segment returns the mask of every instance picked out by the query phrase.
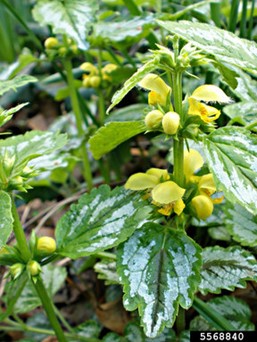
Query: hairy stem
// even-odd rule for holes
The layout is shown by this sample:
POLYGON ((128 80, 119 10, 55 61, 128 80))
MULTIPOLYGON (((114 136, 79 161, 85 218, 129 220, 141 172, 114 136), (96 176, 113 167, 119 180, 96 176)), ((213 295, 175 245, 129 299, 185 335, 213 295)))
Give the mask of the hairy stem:
POLYGON ((40 276, 39 276, 36 282, 32 281, 33 284, 35 288, 43 306, 46 312, 48 318, 50 322, 53 329, 54 330, 59 342, 67 342, 67 340, 65 336, 62 328, 59 323, 55 314, 54 306, 47 292, 40 276))
POLYGON ((29 261, 31 257, 31 253, 30 251, 27 243, 25 234, 22 226, 20 220, 15 203, 13 197, 12 200, 12 213, 14 221, 13 224, 13 229, 18 246, 20 252, 25 263, 29 261))
MULTIPOLYGON (((184 183, 184 140, 182 137, 178 137, 178 139, 174 139, 173 149, 174 165, 174 180, 178 185, 183 187, 184 183)), ((182 73, 179 71, 175 71, 172 75, 172 86, 174 102, 174 108, 176 112, 180 115, 181 121, 182 123, 184 119, 183 117, 182 104, 182 73)))

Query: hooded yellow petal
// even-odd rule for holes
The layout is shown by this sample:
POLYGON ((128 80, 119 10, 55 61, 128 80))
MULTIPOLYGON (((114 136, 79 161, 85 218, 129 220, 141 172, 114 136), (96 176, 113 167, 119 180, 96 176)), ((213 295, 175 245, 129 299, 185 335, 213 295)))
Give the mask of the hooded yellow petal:
POLYGON ((158 75, 151 73, 149 73, 138 83, 140 87, 141 87, 148 90, 153 91, 166 97, 171 90, 171 89, 158 75))
POLYGON ((209 123, 219 118, 221 112, 217 109, 215 107, 209 106, 200 102, 192 97, 189 97, 188 102, 189 100, 189 107, 188 114, 193 115, 199 115, 204 122, 209 123))
POLYGON ((210 173, 205 175, 201 177, 200 176, 200 180, 198 186, 200 194, 211 196, 215 191, 216 193, 216 187, 214 182, 213 175, 210 173))
POLYGON ((157 178, 159 182, 162 181, 166 181, 170 179, 170 177, 168 171, 163 169, 155 168, 151 168, 146 171, 146 174, 151 175, 157 177, 157 178))
POLYGON ((201 155, 197 150, 191 149, 188 152, 187 149, 184 153, 184 170, 185 176, 187 181, 191 180, 190 179, 194 174, 194 173, 202 167, 204 163, 204 161, 201 155))
POLYGON ((183 211, 185 207, 185 205, 182 199, 181 199, 177 201, 176 201, 174 205, 174 212, 178 215, 180 215, 183 211))
POLYGON ((177 200, 181 199, 185 192, 185 189, 179 187, 176 183, 171 181, 167 181, 167 182, 162 183, 155 186, 152 191, 151 194, 154 201, 161 204, 168 204, 177 200))
POLYGON ((154 91, 150 91, 148 95, 148 104, 152 106, 158 105, 158 104, 162 106, 166 105, 167 95, 164 93, 158 93, 154 91))
POLYGON ((129 177, 129 178, 125 184, 125 188, 127 189, 134 190, 143 190, 147 189, 152 188, 159 183, 158 178, 154 176, 148 174, 142 173, 136 173, 129 177))
POLYGON ((226 103, 230 103, 233 102, 231 98, 226 95, 220 88, 214 85, 210 85, 206 84, 208 85, 203 85, 198 87, 193 93, 191 97, 199 101, 210 102, 226 103))

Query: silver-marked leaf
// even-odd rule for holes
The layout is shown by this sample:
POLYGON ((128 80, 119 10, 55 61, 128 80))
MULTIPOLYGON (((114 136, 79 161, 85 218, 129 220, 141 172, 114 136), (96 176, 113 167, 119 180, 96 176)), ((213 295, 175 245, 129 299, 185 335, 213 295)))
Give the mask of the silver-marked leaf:
MULTIPOLYGON (((254 325, 251 321, 251 317, 252 313, 248 305, 243 301, 233 296, 224 296, 220 297, 214 298, 208 301, 208 306, 223 316, 234 326, 236 331, 249 331, 254 330, 254 325)), ((217 330, 201 316, 196 316, 190 323, 190 330, 195 331, 213 331, 217 330)))
POLYGON ((238 242, 244 246, 253 247, 257 246, 257 217, 248 212, 246 209, 239 205, 234 205, 230 204, 232 205, 228 205, 225 211, 226 216, 225 217, 225 221, 226 227, 232 236, 234 240, 238 242))
POLYGON ((244 288, 247 280, 257 281, 257 264, 253 255, 246 251, 238 247, 234 247, 224 248, 216 246, 203 249, 203 265, 201 273, 202 279, 199 289, 203 294, 207 294, 208 292, 215 293, 220 293, 222 289, 230 290, 234 290, 235 287, 244 288))
POLYGON ((11 197, 10 196, 7 192, 1 191, 0 192, 0 219, 1 217, 0 224, 0 248, 5 244, 12 231, 13 223, 13 218, 11 209, 12 205, 11 197))
POLYGON ((141 121, 129 121, 125 122, 112 122, 108 123, 96 131, 96 133, 89 139, 90 149, 95 159, 99 159, 105 154, 109 152, 123 142, 140 133, 146 130, 145 124, 141 121))
POLYGON ((20 110, 21 109, 29 103, 23 103, 9 109, 3 110, 5 109, 0 108, 0 127, 10 120, 12 118, 13 114, 20 110))
MULTIPOLYGON (((66 269, 62 267, 57 267, 56 265, 52 265, 48 264, 42 268, 42 279, 47 290, 50 296, 53 297, 57 292, 63 285, 67 275, 66 269)), ((41 305, 41 302, 33 285, 30 280, 26 286, 17 301, 13 310, 17 313, 25 313, 30 311, 41 305)), ((7 296, 12 294, 7 294, 7 296)))
POLYGON ((113 44, 121 43, 124 45, 127 41, 130 45, 133 41, 137 41, 147 35, 151 26, 153 26, 153 16, 148 16, 146 17, 136 17, 130 20, 114 22, 115 21, 103 22, 99 22, 94 25, 94 39, 98 39, 100 42, 104 40, 108 44, 112 43, 113 44))
POLYGON ((141 323, 147 336, 153 338, 163 330, 166 325, 170 326, 173 324, 178 312, 179 305, 186 309, 190 308, 196 290, 200 281, 201 255, 201 248, 190 238, 182 231, 162 226, 156 223, 145 223, 141 229, 137 230, 123 245, 118 247, 117 264, 117 271, 120 277, 121 282, 124 286, 124 305, 127 310, 131 311, 138 308, 141 319, 141 323))
POLYGON ((209 167, 210 168, 219 187, 224 193, 226 198, 231 202, 237 202, 248 210, 253 214, 257 214, 257 138, 244 128, 227 126, 229 127, 219 128, 209 135, 204 138, 204 145, 205 153, 209 167))
POLYGON ((2 95, 7 92, 11 90, 13 90, 15 91, 16 89, 25 85, 32 82, 37 82, 37 80, 35 77, 28 75, 19 75, 9 80, 4 80, 6 81, 0 80, 0 95, 2 95))
POLYGON ((257 112, 257 101, 243 101, 241 102, 225 106, 223 109, 224 113, 228 116, 234 121, 232 122, 237 122, 243 125, 247 125, 252 123, 256 120, 257 112))
POLYGON ((158 56, 155 56, 136 71, 124 84, 122 88, 116 92, 115 93, 112 98, 112 103, 109 107, 107 111, 107 113, 123 99, 129 91, 137 85, 143 78, 145 76, 149 73, 158 68, 158 64, 159 58, 158 56))
POLYGON ((126 240, 138 228, 143 224, 149 212, 149 208, 146 201, 141 200, 140 194, 135 195, 131 192, 126 190, 122 187, 116 187, 112 192, 108 185, 104 185, 94 190, 89 194, 84 194, 80 199, 78 204, 72 205, 69 211, 59 220, 56 230, 56 235, 58 248, 58 252, 62 255, 74 258, 85 256, 105 250, 115 246, 126 240))
POLYGON ((226 30, 223 30, 211 25, 195 22, 188 21, 170 22, 157 20, 158 24, 166 30, 190 42, 194 45, 208 54, 213 56, 217 61, 234 65, 243 69, 257 73, 257 45, 255 42, 239 38, 238 36, 226 30))
POLYGON ((99 2, 94 0, 38 0, 32 12, 35 19, 37 21, 43 26, 52 26, 53 32, 56 34, 64 34, 73 39, 77 43, 79 48, 83 50, 88 49, 88 43, 86 43, 85 39, 94 19, 95 14, 99 6, 99 2))
POLYGON ((97 277, 100 279, 104 280, 106 285, 115 284, 119 284, 119 278, 117 273, 116 272, 116 263, 117 262, 104 259, 103 261, 98 262, 94 265, 94 269, 96 273, 98 273, 97 277))
MULTIPOLYGON (((57 133, 37 131, 31 131, 23 135, 14 136, 0 141, 0 157, 2 160, 8 156, 8 158, 14 158, 14 163, 11 171, 10 178, 20 174, 29 161, 38 157, 52 152, 64 146, 66 142, 66 135, 57 133)), ((34 167, 36 170, 37 166, 35 162, 34 167)))

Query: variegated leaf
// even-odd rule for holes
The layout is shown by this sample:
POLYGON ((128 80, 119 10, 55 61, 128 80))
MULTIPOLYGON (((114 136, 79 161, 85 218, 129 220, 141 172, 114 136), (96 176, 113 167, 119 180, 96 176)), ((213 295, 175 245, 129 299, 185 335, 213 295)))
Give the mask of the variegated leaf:
POLYGON ((146 130, 145 124, 141 121, 130 121, 126 122, 112 122, 108 123, 96 131, 96 133, 89 139, 90 149, 95 159, 99 159, 105 154, 109 152, 123 142, 140 133, 146 130))
POLYGON ((77 43, 79 48, 83 50, 88 49, 88 44, 86 41, 86 36, 92 24, 96 12, 99 6, 99 2, 94 0, 38 0, 32 12, 35 19, 43 26, 52 26, 53 32, 56 34, 64 34, 73 39, 77 43))
POLYGON ((224 192, 226 198, 231 202, 237 202, 248 210, 253 214, 257 214, 257 138, 244 128, 227 126, 229 127, 220 128, 204 138, 204 148, 208 164, 220 189, 224 192))
MULTIPOLYGON (((31 131, 23 135, 14 136, 0 141, 0 158, 14 158, 14 163, 11 172, 10 177, 14 177, 20 174, 29 161, 38 157, 45 154, 48 154, 64 146, 67 138, 65 134, 54 133, 50 132, 36 131, 31 131)), ((41 169, 42 163, 39 168, 35 162, 34 165, 34 169, 41 169)))
POLYGON ((203 265, 201 273, 202 279, 199 289, 203 294, 212 293, 220 293, 222 289, 230 290, 234 290, 235 287, 244 288, 247 280, 257 281, 257 264, 253 255, 246 251, 238 247, 234 247, 224 248, 216 246, 217 247, 208 247, 203 250, 203 265))
POLYGON ((37 82, 37 80, 35 77, 28 75, 19 75, 9 80, 4 80, 6 81, 0 80, 0 95, 2 95, 7 92, 11 90, 16 90, 16 89, 25 85, 32 82, 37 82))
POLYGON ((190 42, 197 47, 208 54, 213 56, 217 61, 234 65, 243 69, 257 73, 257 45, 255 42, 239 38, 238 36, 226 30, 220 29, 214 26, 197 22, 187 21, 172 22, 157 20, 158 24, 166 30, 177 35, 185 40, 190 42))
POLYGON ((0 242, 0 249, 6 242, 12 231, 13 223, 12 209, 11 211, 12 205, 12 201, 10 196, 7 192, 1 191, 0 192, 0 242))
MULTIPOLYGON (((208 301, 208 306, 220 314, 229 321, 235 328, 235 330, 241 331, 254 330, 254 325, 251 321, 251 317, 252 313, 248 305, 243 301, 233 296, 223 296, 221 297, 214 298, 208 301)), ((215 331, 216 329, 201 316, 196 316, 190 323, 190 330, 197 331, 215 331)))
POLYGON ((115 93, 112 98, 112 103, 109 107, 107 111, 107 113, 123 99, 129 91, 137 85, 143 78, 145 76, 149 73, 158 68, 158 66, 159 56, 156 56, 146 63, 141 67, 126 81, 121 89, 116 92, 115 93))
POLYGON ((182 231, 162 226, 156 223, 146 223, 138 230, 118 249, 117 264, 117 271, 124 286, 124 305, 126 309, 130 311, 138 308, 141 318, 141 322, 147 336, 153 338, 163 330, 166 325, 172 325, 178 312, 179 304, 187 310, 192 304, 193 297, 200 281, 201 253, 201 248, 182 231))
POLYGON ((142 200, 139 194, 134 195, 132 192, 126 190, 122 187, 116 187, 112 192, 108 185, 103 185, 98 188, 93 190, 90 194, 86 194, 80 197, 78 204, 72 205, 70 209, 59 221, 57 225, 56 234, 58 248, 58 252, 62 255, 74 258, 85 256, 106 250, 119 244, 127 239, 138 228, 144 223, 149 213, 149 208, 147 202, 142 200))
POLYGON ((225 220, 226 227, 232 236, 234 240, 240 243, 241 245, 249 247, 253 247, 257 246, 257 217, 248 212, 246 209, 239 205, 231 205, 233 204, 227 206, 225 213, 226 213, 225 220))
POLYGON ((251 124, 251 123, 255 122, 257 113, 257 101, 251 101, 247 100, 249 101, 244 101, 237 103, 225 106, 223 109, 224 113, 228 116, 235 122, 245 125, 251 124))
POLYGON ((0 108, 0 127, 10 120, 12 118, 13 114, 17 112, 29 103, 23 103, 9 109, 3 110, 5 109, 0 108))

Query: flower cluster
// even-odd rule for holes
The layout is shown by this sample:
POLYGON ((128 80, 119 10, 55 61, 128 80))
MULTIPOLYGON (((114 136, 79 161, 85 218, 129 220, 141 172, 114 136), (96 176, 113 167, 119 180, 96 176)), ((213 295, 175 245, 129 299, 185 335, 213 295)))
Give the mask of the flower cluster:
POLYGON ((200 219, 205 219, 211 215, 213 211, 213 204, 222 201, 217 199, 213 200, 211 197, 216 191, 216 187, 211 173, 205 174, 201 176, 196 175, 196 171, 202 168, 204 162, 202 157, 198 151, 191 149, 189 152, 185 151, 184 163, 185 183, 185 188, 181 187, 172 180, 172 176, 165 170, 156 168, 152 168, 143 173, 137 173, 129 177, 124 188, 136 191, 146 191, 146 197, 151 197, 152 203, 153 204, 158 207, 158 212, 166 216, 170 216, 173 213, 180 215, 187 206, 188 210, 195 216, 200 219), (187 190, 192 188, 194 189, 193 197, 190 198, 190 201, 185 202, 185 195, 187 190))
POLYGON ((91 63, 89 62, 84 62, 80 67, 84 72, 83 77, 82 75, 83 81, 82 83, 84 87, 89 88, 98 88, 100 85, 104 87, 105 86, 112 82, 112 77, 111 75, 113 71, 117 69, 117 65, 111 63, 107 64, 102 68, 100 72, 99 72, 98 68, 91 63))
POLYGON ((60 41, 55 37, 50 37, 45 40, 44 45, 47 53, 50 58, 61 57, 61 58, 78 54, 79 50, 77 45, 70 39, 68 39, 68 45, 67 45, 60 41))

